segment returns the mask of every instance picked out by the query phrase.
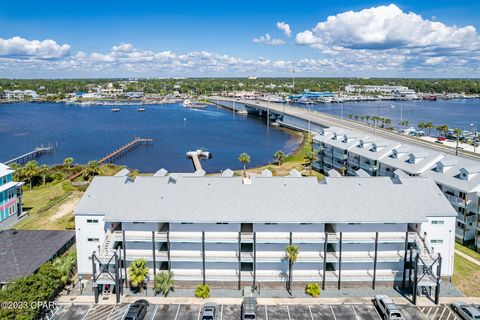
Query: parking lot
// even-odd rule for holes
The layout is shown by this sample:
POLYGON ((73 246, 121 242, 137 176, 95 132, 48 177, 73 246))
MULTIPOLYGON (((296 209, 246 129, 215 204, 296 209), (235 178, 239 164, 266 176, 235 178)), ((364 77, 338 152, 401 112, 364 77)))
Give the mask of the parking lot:
MULTIPOLYGON (((343 305, 261 305, 257 306, 257 320, 318 320, 322 319, 343 320, 377 320, 382 319, 376 308, 371 304, 343 305)), ((118 305, 60 305, 48 319, 54 320, 122 320, 128 309, 128 303, 118 305)), ((199 320, 201 313, 202 305, 183 305, 173 304, 171 305, 149 305, 145 320, 199 320)), ((405 318, 411 320, 421 319, 436 320, 459 320, 451 308, 445 305, 430 307, 418 307, 410 305, 397 305, 405 318)), ((218 320, 240 320, 240 305, 219 305, 218 320)))

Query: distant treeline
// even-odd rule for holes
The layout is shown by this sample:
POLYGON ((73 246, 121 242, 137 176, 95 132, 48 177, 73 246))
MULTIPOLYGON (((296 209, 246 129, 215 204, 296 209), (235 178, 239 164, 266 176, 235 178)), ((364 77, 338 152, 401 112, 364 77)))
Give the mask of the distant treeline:
MULTIPOLYGON (((190 78, 186 79, 141 79, 136 82, 126 82, 124 89, 128 91, 143 91, 147 93, 171 93, 175 91, 194 94, 205 94, 227 90, 258 90, 266 92, 292 92, 292 78, 260 78, 256 79, 238 78, 190 78)), ((401 85, 406 86, 418 92, 433 93, 455 93, 480 94, 480 79, 403 79, 371 78, 367 79, 359 78, 295 78, 295 92, 306 90, 317 91, 341 91, 347 84, 368 85, 401 85)), ((104 84, 113 83, 115 88, 128 79, 53 79, 49 80, 37 79, 0 79, 0 91, 17 89, 22 90, 31 89, 40 94, 62 94, 79 91, 86 92, 94 86, 104 84)))

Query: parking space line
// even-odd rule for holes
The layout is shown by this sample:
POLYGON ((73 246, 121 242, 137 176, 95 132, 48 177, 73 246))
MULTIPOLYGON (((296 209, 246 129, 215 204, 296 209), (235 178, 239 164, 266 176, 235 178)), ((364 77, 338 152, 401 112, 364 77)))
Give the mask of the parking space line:
POLYGON ((90 307, 82 319, 82 320, 86 319, 87 316, 90 311, 93 307, 93 305, 90 306, 90 307))
POLYGON ((378 315, 379 319, 383 319, 383 318, 380 314, 378 310, 376 305, 377 305, 375 301, 373 305, 374 306, 375 314, 378 315))
POLYGON ((334 317, 335 320, 337 320, 336 316, 333 309, 331 305, 330 304, 330 308, 334 317))
POLYGON ((268 309, 266 304, 265 306, 265 312, 266 320, 268 320, 268 309))
POLYGON ((431 307, 429 307, 427 312, 426 314, 427 318, 430 312, 431 312, 433 308, 431 307))
POLYGON ((454 319, 458 319, 455 312, 451 309, 449 305, 445 304, 447 305, 445 305, 448 310, 450 311, 449 317, 450 319, 450 314, 453 315, 453 319, 456 320, 454 319))
POLYGON ((355 306, 351 306, 352 309, 354 313, 356 318, 358 319, 358 316, 354 307, 355 306))
POLYGON ((222 303, 221 308, 220 319, 223 320, 223 309, 224 305, 222 303))
POLYGON ((291 320, 289 309, 288 305, 286 306, 287 308, 287 312, 289 320, 291 320))
POLYGON ((446 311, 446 307, 444 306, 442 313, 440 315, 439 319, 443 319, 443 315, 444 315, 446 311))
POLYGON ((158 308, 159 305, 156 305, 155 309, 152 316, 150 320, 153 320, 157 312, 158 308))
POLYGON ((435 310, 434 315, 433 313, 432 318, 436 318, 435 317, 438 312, 440 307, 436 307, 435 310))
POLYGON ((114 306, 110 311, 106 319, 109 319, 112 313, 116 306, 114 306))
POLYGON ((311 308, 310 304, 308 307, 310 314, 312 320, 315 320, 311 309, 311 308))
POLYGON ((200 307, 198 312, 197 319, 198 320, 200 319, 201 312, 202 308, 200 307))
POLYGON ((180 307, 180 305, 179 303, 175 317, 175 320, 177 319, 180 307))

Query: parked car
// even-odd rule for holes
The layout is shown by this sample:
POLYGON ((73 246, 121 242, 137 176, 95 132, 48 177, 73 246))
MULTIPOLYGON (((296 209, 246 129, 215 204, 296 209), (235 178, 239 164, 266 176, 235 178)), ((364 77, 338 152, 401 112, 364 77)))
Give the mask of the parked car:
POLYGON ((217 319, 216 314, 217 316, 218 305, 214 303, 206 303, 203 307, 201 320, 215 320, 217 319))
POLYGON ((380 310, 381 314, 383 320, 405 320, 401 313, 397 307, 394 303, 388 296, 384 295, 376 295, 375 298, 374 302, 379 310, 380 310))
POLYGON ((451 305, 452 308, 462 319, 467 320, 480 320, 480 311, 479 309, 472 305, 466 304, 462 302, 458 302, 451 305))
POLYGON ((143 320, 147 312, 147 309, 149 305, 149 302, 145 300, 141 299, 136 301, 132 304, 130 306, 124 318, 124 320, 143 320))
POLYGON ((437 141, 444 141, 447 139, 445 137, 441 136, 439 137, 437 137, 437 141))
POLYGON ((256 298, 252 297, 244 297, 241 308, 241 319, 244 320, 255 320, 256 318, 256 307, 257 303, 256 298))

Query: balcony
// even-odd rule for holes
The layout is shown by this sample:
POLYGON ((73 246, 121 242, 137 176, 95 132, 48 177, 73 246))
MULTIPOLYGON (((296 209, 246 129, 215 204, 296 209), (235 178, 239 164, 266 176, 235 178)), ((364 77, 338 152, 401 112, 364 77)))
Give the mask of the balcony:
POLYGON ((446 198, 454 205, 462 207, 466 207, 472 203, 472 200, 470 199, 464 199, 460 197, 455 196, 447 193, 445 193, 446 198))

